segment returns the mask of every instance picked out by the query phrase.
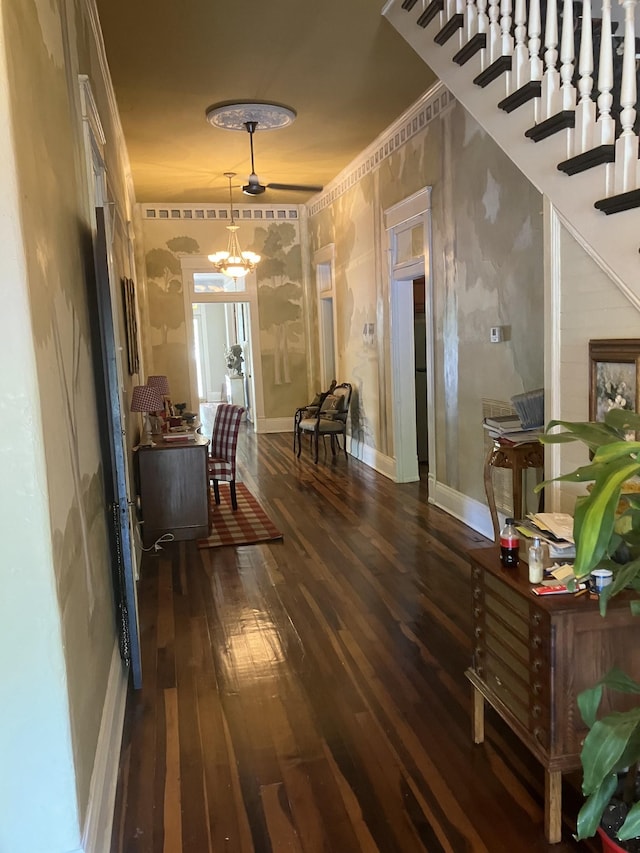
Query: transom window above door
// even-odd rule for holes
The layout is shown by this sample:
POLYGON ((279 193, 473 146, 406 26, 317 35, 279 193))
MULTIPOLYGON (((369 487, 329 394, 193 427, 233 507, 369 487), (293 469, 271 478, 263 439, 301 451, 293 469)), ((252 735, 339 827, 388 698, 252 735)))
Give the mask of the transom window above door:
POLYGON ((203 273, 193 272, 193 282, 194 292, 199 294, 208 293, 241 292, 245 292, 245 279, 234 279, 223 275, 219 273, 203 273))

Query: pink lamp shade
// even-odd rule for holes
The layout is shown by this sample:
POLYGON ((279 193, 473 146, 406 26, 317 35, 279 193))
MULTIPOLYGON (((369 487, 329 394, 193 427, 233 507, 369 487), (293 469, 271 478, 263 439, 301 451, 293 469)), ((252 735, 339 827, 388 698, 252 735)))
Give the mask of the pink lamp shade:
POLYGON ((148 413, 162 410, 164 406, 164 402, 160 392, 158 389, 149 385, 137 385, 133 387, 130 410, 133 411, 148 413))
POLYGON ((147 378, 147 385, 157 388, 159 392, 162 396, 169 396, 170 394, 168 379, 166 375, 152 375, 147 378))

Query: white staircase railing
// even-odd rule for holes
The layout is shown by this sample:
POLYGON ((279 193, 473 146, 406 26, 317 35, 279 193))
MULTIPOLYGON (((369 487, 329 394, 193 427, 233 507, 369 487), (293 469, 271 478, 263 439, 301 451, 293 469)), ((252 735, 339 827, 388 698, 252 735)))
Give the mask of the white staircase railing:
POLYGON ((581 236, 599 262, 640 306, 640 175, 637 100, 638 78, 637 0, 618 0, 624 15, 623 33, 612 20, 611 0, 431 0, 388 0, 382 12, 385 16, 479 122, 581 236), (592 2, 602 6, 593 16, 592 2))

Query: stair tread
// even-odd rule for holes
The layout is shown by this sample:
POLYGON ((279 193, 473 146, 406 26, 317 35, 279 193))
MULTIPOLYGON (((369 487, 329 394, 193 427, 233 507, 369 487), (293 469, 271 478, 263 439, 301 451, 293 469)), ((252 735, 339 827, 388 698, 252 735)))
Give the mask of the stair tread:
POLYGON ((530 81, 522 86, 510 95, 501 100, 498 104, 499 108, 508 113, 509 113, 536 97, 540 97, 541 93, 541 81, 530 81))
POLYGON ((615 156, 615 147, 612 143, 611 145, 601 145, 588 151, 567 159, 558 164, 557 169, 568 175, 574 175, 602 164, 614 162, 615 156))
POLYGON ((531 139, 536 143, 562 130, 575 127, 575 111, 571 110, 564 110, 537 124, 525 131, 525 136, 531 139))
POLYGON ((482 88, 486 87, 490 83, 506 71, 510 71, 512 66, 512 56, 501 56, 474 78, 473 82, 482 88))
POLYGON ((605 198, 599 200, 594 203, 594 207, 608 215, 636 208, 640 208, 640 189, 635 189, 629 191, 605 198))

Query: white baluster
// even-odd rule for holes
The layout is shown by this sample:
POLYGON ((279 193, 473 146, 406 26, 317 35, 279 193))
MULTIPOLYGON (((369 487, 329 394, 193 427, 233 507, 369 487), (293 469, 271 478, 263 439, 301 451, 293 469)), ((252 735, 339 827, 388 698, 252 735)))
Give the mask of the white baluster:
POLYGON ((636 114, 636 69, 635 46, 635 7, 638 0, 622 0, 621 4, 625 11, 624 34, 624 46, 620 103, 622 108, 620 116, 622 132, 616 144, 615 175, 615 193, 622 193, 636 188, 638 172, 638 136, 633 130, 636 114))
POLYGON ((512 69, 514 82, 514 88, 517 90, 528 81, 528 56, 526 39, 527 35, 526 26, 526 0, 515 0, 514 17, 515 28, 514 31, 515 39, 514 56, 512 69))
POLYGON ((475 0, 467 0, 465 24, 466 40, 469 41, 478 33, 478 18, 475 0))
POLYGON ((582 153, 592 148, 596 115, 595 104, 591 97, 593 86, 593 71, 594 67, 593 52, 592 19, 591 0, 583 0, 581 35, 578 68, 580 77, 578 82, 579 102, 576 109, 575 141, 574 154, 582 153))
POLYGON ((602 0, 601 23, 601 38, 599 55, 598 86, 599 95, 597 100, 598 116, 596 127, 596 137, 595 141, 597 145, 612 145, 615 140, 615 122, 611 115, 611 109, 613 102, 612 90, 613 86, 613 57, 611 11, 611 0, 602 0))
POLYGON ((563 6, 562 27, 560 56, 561 60, 561 110, 574 110, 576 103, 576 93, 572 82, 574 69, 575 52, 573 6, 573 0, 563 0, 563 6))
POLYGON ((559 94, 559 75, 556 67, 558 56, 558 29, 556 0, 548 0, 545 31, 545 51, 544 55, 545 69, 542 81, 542 120, 548 118, 556 114, 559 110, 560 101, 559 94))
POLYGON ((511 0, 501 0, 500 8, 501 14, 500 20, 501 38, 501 48, 500 52, 502 56, 512 56, 513 52, 513 38, 511 34, 512 19, 511 15, 512 11, 512 4, 511 0))
POLYGON ((488 29, 487 6, 487 0, 477 0, 477 5, 478 21, 477 25, 479 33, 487 33, 488 29))
POLYGON ((543 63, 540 56, 541 38, 541 21, 540 0, 530 0, 528 29, 529 45, 530 67, 530 81, 538 81, 542 80, 543 72, 543 63))
POLYGON ((489 11, 489 34, 488 38, 489 58, 489 64, 491 64, 500 57, 500 26, 499 22, 500 14, 500 0, 489 0, 488 13, 489 11))

